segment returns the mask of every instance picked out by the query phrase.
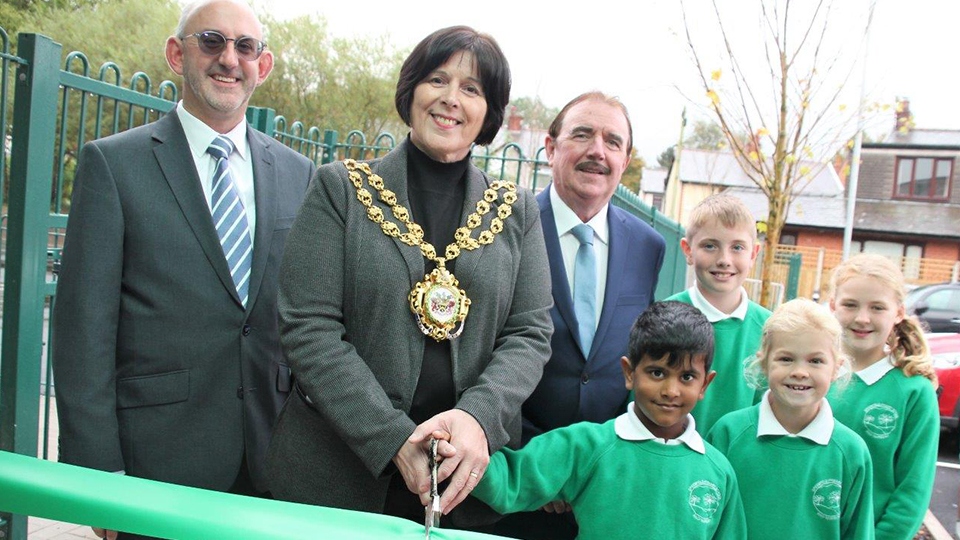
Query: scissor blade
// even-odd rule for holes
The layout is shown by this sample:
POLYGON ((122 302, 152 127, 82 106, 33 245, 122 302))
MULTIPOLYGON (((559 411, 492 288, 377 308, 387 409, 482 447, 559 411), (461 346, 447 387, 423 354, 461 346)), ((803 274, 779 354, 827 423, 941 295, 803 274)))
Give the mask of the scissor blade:
POLYGON ((440 519, 440 497, 438 493, 437 477, 438 473, 438 464, 437 455, 438 443, 437 439, 431 439, 430 444, 429 464, 431 479, 431 487, 430 491, 431 499, 431 504, 425 507, 425 539, 429 540, 432 527, 438 527, 440 519))

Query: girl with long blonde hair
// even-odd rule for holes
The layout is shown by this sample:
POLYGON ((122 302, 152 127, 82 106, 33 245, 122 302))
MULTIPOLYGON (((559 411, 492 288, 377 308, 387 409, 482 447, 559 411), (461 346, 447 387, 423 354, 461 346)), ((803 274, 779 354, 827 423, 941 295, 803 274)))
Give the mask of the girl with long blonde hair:
POLYGON ((939 414, 936 395, 937 380, 922 330, 916 321, 906 316, 904 279, 899 267, 886 257, 870 254, 858 254, 844 262, 834 270, 830 307, 843 328, 843 347, 852 360, 853 377, 842 393, 831 392, 828 397, 836 418, 862 436, 870 450, 874 467, 874 511, 877 539, 912 539, 918 530, 928 507, 934 483, 939 435, 939 414))

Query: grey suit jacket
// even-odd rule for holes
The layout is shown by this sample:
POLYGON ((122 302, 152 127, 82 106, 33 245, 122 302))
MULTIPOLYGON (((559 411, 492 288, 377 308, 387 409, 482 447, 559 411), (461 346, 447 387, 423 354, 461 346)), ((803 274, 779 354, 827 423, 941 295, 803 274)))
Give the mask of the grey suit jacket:
MULTIPOLYGON (((271 491, 280 499, 375 512, 382 512, 394 456, 416 426, 408 416, 420 372, 425 337, 418 328, 406 298, 412 286, 424 277, 424 259, 419 250, 387 236, 367 217, 342 162, 321 167, 292 230, 282 266, 280 289, 281 341, 297 382, 316 409, 310 407, 295 393, 288 399, 275 432, 268 458, 271 491)), ((549 272, 537 204, 531 192, 521 189, 512 214, 493 243, 473 251, 463 251, 456 262, 456 276, 472 302, 462 335, 451 343, 453 373, 458 407, 473 415, 485 430, 491 452, 509 443, 518 445, 521 433, 520 406, 535 387, 549 356, 551 298, 549 272)), ((409 209, 406 180, 407 141, 386 156, 370 163, 402 205, 409 209)), ((473 165, 469 166, 463 220, 492 181, 473 165)), ((486 215, 481 229, 486 230, 495 210, 486 215)))
POLYGON ((253 166, 257 214, 249 298, 246 310, 237 296, 183 131, 176 114, 169 114, 154 123, 84 145, 79 158, 53 319, 53 360, 60 427, 60 458, 68 463, 186 485, 222 490, 231 488, 245 454, 255 486, 264 490, 263 460, 272 427, 289 389, 289 372, 282 360, 278 339, 276 282, 285 240, 315 168, 309 160, 249 127, 247 132, 253 166))

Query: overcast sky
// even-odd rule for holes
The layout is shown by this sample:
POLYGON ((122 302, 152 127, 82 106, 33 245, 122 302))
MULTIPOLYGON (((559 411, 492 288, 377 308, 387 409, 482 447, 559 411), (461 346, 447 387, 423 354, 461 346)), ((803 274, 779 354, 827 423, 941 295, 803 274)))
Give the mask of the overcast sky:
MULTIPOLYGON (((689 116, 705 115, 706 96, 699 85, 685 40, 678 0, 620 0, 567 2, 524 0, 492 0, 469 2, 376 0, 320 2, 313 0, 261 0, 281 18, 317 12, 327 19, 331 33, 340 36, 388 35, 392 43, 406 51, 435 29, 461 23, 495 36, 510 62, 513 76, 513 97, 538 95, 549 106, 559 107, 582 91, 597 89, 620 97, 631 112, 638 151, 650 163, 678 137, 680 113, 686 105, 689 116)), ((867 96, 870 101, 893 104, 896 95, 909 97, 917 128, 960 129, 957 80, 960 45, 957 38, 960 21, 960 0, 877 0, 867 55, 867 96)), ((865 15, 872 0, 841 0, 830 21, 851 30, 832 43, 834 56, 859 54, 865 15)), ((718 0, 725 14, 738 13, 739 23, 731 23, 732 32, 742 39, 756 39, 758 23, 751 0, 718 0)), ((707 0, 686 0, 688 14, 701 22, 696 26, 695 39, 711 40, 707 22, 713 13, 707 0)), ((852 71, 844 103, 855 108, 859 97, 861 68, 846 62, 852 71)), ((873 122, 873 135, 883 135, 892 123, 892 112, 881 116, 890 123, 873 122)), ((800 0, 800 5, 814 5, 814 0, 800 0)))

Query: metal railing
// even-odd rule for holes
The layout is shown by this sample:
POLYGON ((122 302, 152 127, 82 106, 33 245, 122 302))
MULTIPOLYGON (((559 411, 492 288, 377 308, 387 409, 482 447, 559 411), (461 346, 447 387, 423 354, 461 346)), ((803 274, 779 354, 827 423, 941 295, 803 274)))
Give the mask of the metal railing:
MULTIPOLYGON (((254 498, 165 483, 35 459, 7 452, 0 452, 0 508, 60 521, 85 524, 157 537, 184 540, 233 540, 249 538, 273 539, 348 538, 352 540, 421 539, 425 536, 422 524, 400 518, 325 507, 254 498)), ((431 531, 431 537, 441 540, 466 540, 496 537, 459 530, 436 528, 431 531)))

